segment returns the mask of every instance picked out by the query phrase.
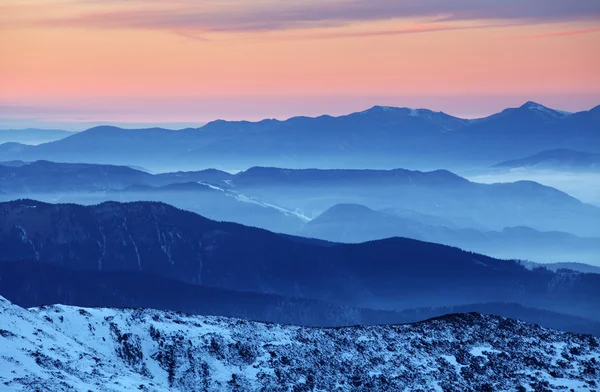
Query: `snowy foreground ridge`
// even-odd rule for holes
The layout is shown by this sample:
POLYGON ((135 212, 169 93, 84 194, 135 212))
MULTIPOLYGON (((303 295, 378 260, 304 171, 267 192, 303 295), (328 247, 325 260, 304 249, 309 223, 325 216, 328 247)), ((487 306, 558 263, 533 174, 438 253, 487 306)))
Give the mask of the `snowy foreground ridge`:
POLYGON ((149 310, 87 309, 60 305, 33 309, 20 308, 0 297, 0 391, 133 391, 388 391, 493 391, 600 390, 600 351, 598 339, 588 336, 563 333, 500 317, 472 314, 452 315, 411 325, 332 328, 310 328, 259 323, 219 317, 189 316, 171 312, 149 310))

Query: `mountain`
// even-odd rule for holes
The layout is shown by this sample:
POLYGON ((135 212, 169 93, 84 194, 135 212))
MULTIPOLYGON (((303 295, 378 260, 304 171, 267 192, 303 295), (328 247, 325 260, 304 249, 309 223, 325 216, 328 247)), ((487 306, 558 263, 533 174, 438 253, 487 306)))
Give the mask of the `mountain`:
MULTIPOLYGON (((89 307, 148 308, 185 312, 191 314, 223 316, 287 324, 325 327, 351 325, 371 325, 422 320, 393 311, 374 310, 334 304, 308 299, 280 296, 255 292, 236 291, 183 283, 179 281, 137 271, 94 271, 63 268, 44 263, 23 261, 13 262, 0 262, 0 294, 17 305, 25 307, 59 304, 89 307)), ((600 334, 600 329, 581 321, 579 327, 569 316, 554 314, 549 319, 569 331, 600 334)))
POLYGON ((600 265, 600 238, 584 238, 561 232, 543 232, 526 227, 505 228, 500 231, 486 231, 454 227, 450 228, 443 225, 421 222, 418 216, 411 218, 396 215, 392 212, 376 211, 363 205, 349 204, 337 204, 304 225, 297 234, 305 236, 337 242, 357 243, 399 236, 454 246, 497 257, 530 260, 545 262, 561 260, 578 261, 600 265))
POLYGON ((510 108, 485 118, 474 120, 469 127, 462 129, 449 146, 456 154, 468 154, 472 161, 479 162, 495 157, 497 162, 506 160, 518 156, 525 156, 534 154, 540 151, 564 148, 578 150, 596 149, 592 152, 600 153, 600 149, 594 147, 600 145, 600 137, 596 131, 600 125, 600 118, 590 114, 596 109, 572 114, 549 108, 534 102, 528 102, 517 108, 510 108))
POLYGON ((525 127, 527 123, 530 127, 532 125, 537 125, 539 121, 543 121, 547 123, 553 123, 558 120, 564 119, 572 114, 570 113, 549 108, 533 101, 529 101, 517 108, 508 108, 499 113, 483 118, 475 120, 474 123, 479 124, 496 120, 502 120, 498 124, 518 122, 523 127, 525 127))
MULTIPOLYGON (((570 129, 575 131, 579 141, 585 140, 588 135, 594 133, 597 135, 598 126, 600 123, 600 104, 590 110, 575 113, 565 119, 564 124, 570 129)), ((584 151, 586 148, 582 148, 584 151)))
POLYGON ((201 138, 195 129, 187 129, 179 131, 175 131, 159 128, 137 129, 126 129, 110 126, 99 126, 75 134, 63 139, 35 146, 23 146, 8 148, 0 144, 0 157, 9 150, 18 155, 30 157, 29 161, 44 160, 74 163, 91 163, 112 164, 147 167, 159 171, 163 171, 163 167, 157 167, 157 162, 167 159, 176 158, 192 146, 196 146, 201 138))
POLYGON ((419 184, 448 185, 464 183, 469 181, 446 170, 438 170, 430 172, 421 172, 402 169, 386 170, 324 170, 314 169, 296 170, 265 167, 253 167, 233 175, 220 170, 210 169, 195 171, 185 171, 151 174, 132 167, 101 164, 67 163, 44 161, 37 161, 29 163, 21 161, 0 162, 0 175, 3 181, 0 188, 8 192, 25 194, 29 192, 51 192, 113 190, 123 189, 135 185, 144 185, 158 187, 179 183, 203 182, 231 188, 231 183, 235 182, 235 186, 269 186, 281 184, 298 185, 345 185, 360 184, 377 186, 395 184, 419 184), (53 182, 47 179, 51 174, 53 182))
POLYGON ((515 319, 553 329, 570 332, 589 334, 596 336, 600 336, 600 323, 573 316, 568 316, 554 312, 527 307, 513 303, 502 303, 491 302, 487 303, 476 303, 464 305, 446 307, 430 308, 422 308, 408 309, 401 312, 397 312, 405 322, 416 322, 438 317, 442 317, 449 314, 464 313, 477 313, 505 317, 515 319))
POLYGON ((65 138, 74 134, 74 132, 59 130, 41 129, 27 128, 29 129, 9 130, 0 130, 0 144, 9 142, 22 143, 28 145, 36 145, 51 142, 65 138))
POLYGON ((449 221, 455 226, 483 230, 501 230, 506 227, 525 226, 547 231, 562 231, 588 237, 600 237, 600 230, 597 223, 600 219, 600 209, 584 203, 554 188, 544 186, 532 181, 521 181, 510 183, 483 184, 471 182, 450 172, 443 170, 424 172, 400 169, 390 170, 346 170, 290 169, 255 167, 236 174, 226 185, 250 197, 291 210, 296 210, 309 217, 316 217, 335 204, 363 204, 377 210, 410 210, 423 215, 435 216, 439 219, 449 221))
POLYGON ((202 181, 219 183, 231 177, 229 173, 212 169, 190 172, 183 172, 165 173, 153 175, 143 171, 125 166, 73 163, 61 163, 46 161, 36 161, 31 163, 15 164, 0 164, 0 190, 9 193, 25 195, 30 194, 105 191, 124 189, 135 185, 158 186, 165 186, 175 184, 202 181))
POLYGON ((600 230, 597 223, 600 218, 600 209, 583 203, 556 189, 525 181, 500 184, 476 184, 445 170, 426 172, 401 169, 385 170, 354 170, 288 169, 264 167, 253 167, 234 175, 215 169, 186 172, 152 174, 125 166, 59 163, 42 161, 16 166, 0 166, 0 192, 4 201, 19 198, 32 198, 53 202, 72 202, 84 204, 96 204, 106 200, 127 201, 143 200, 164 202, 219 220, 228 220, 290 234, 296 233, 301 223, 319 215, 335 204, 362 204, 432 225, 476 229, 480 231, 501 230, 506 227, 526 226, 541 230, 563 231, 589 237, 600 236, 600 230))
POLYGON ((161 201, 202 214, 213 219, 231 221, 281 232, 292 233, 298 230, 302 223, 301 217, 291 211, 260 203, 230 190, 221 189, 209 184, 226 184, 231 174, 214 169, 186 172, 152 174, 124 166, 89 164, 58 163, 45 161, 37 161, 29 164, 0 166, 0 199, 9 200, 21 197, 31 197, 52 202, 75 202, 83 204, 96 204, 107 200, 126 201, 161 201))
MULTIPOLYGON (((100 195, 96 194, 91 198, 86 200, 79 195, 61 197, 61 201, 78 202, 88 204, 95 204, 107 200, 113 200, 122 202, 149 201, 163 202, 183 209, 197 213, 214 220, 234 222, 284 233, 295 233, 301 228, 306 218, 293 211, 251 199, 233 190, 219 188, 204 182, 186 182, 184 183, 174 183, 159 187, 143 185, 130 186, 122 190, 110 191, 100 195)), ((185 176, 173 180, 186 180, 185 176)), ((161 177, 157 181, 162 181, 166 179, 161 177)))
POLYGON ((202 170, 182 172, 182 171, 177 172, 163 173, 155 174, 152 184, 160 186, 161 185, 168 185, 173 183, 194 182, 205 182, 213 184, 221 184, 232 178, 231 174, 224 171, 213 169, 205 169, 202 170))
MULTIPOLYGON (((31 146, 24 144, 16 142, 7 142, 0 145, 0 156, 17 156, 28 151, 31 146)), ((21 159, 15 159, 9 158, 10 161, 17 161, 21 159)))
POLYGON ((198 167, 214 167, 217 161, 220 168, 233 169, 258 165, 295 167, 350 168, 353 161, 372 168, 413 167, 428 169, 439 167, 462 168, 477 165, 487 166, 519 155, 524 156, 551 149, 564 148, 600 153, 600 141, 597 130, 600 126, 598 109, 571 114, 548 108, 536 103, 529 102, 518 108, 512 108, 482 119, 468 120, 429 110, 376 106, 365 111, 342 116, 294 117, 284 121, 269 119, 256 122, 216 120, 198 128, 191 128, 175 131, 158 128, 130 130, 106 126, 93 128, 57 141, 36 146, 10 145, 0 147, 0 160, 58 160, 68 162, 102 163, 143 166, 155 171, 190 169, 198 167))
POLYGON ((0 357, 0 382, 11 390, 89 390, 112 391, 149 390, 155 391, 322 390, 360 391, 383 390, 554 390, 565 387, 580 391, 595 389, 600 370, 598 340, 592 336, 564 333, 509 319, 472 313, 450 315, 414 324, 324 329, 268 324, 218 317, 191 316, 177 313, 145 309, 80 308, 60 305, 29 309, 20 308, 1 298, 0 339, 5 355, 0 357))
POLYGON ((336 242, 357 243, 394 237, 403 237, 417 239, 423 239, 429 234, 433 236, 433 230, 447 230, 440 227, 426 225, 414 220, 403 218, 390 214, 373 210, 363 205, 355 204, 336 204, 306 224, 298 234, 308 237, 322 239, 336 242))
POLYGON ((254 186, 272 186, 281 185, 304 186, 339 186, 344 185, 349 186, 390 185, 409 185, 413 186, 420 185, 463 185, 469 181, 446 170, 438 170, 427 172, 415 171, 403 169, 382 170, 354 169, 333 169, 329 170, 315 169, 287 169, 271 167, 253 167, 238 173, 232 178, 232 182, 237 186, 249 187, 254 186))
POLYGON ((68 164, 45 161, 37 161, 20 166, 0 166, 0 189, 8 193, 20 193, 73 192, 122 188, 132 184, 147 182, 152 177, 150 174, 123 166, 84 164, 68 164))
POLYGON ((485 249, 496 257, 503 258, 508 257, 547 262, 567 265, 571 262, 578 262, 600 265, 600 237, 579 237, 569 233, 554 231, 541 231, 526 227, 511 227, 498 231, 494 231, 485 233, 490 240, 491 244, 481 244, 467 248, 476 251, 485 249))
POLYGON ((514 318, 565 331, 592 334, 600 337, 600 323, 586 319, 507 303, 478 303, 451 307, 407 309, 401 312, 368 309, 328 303, 321 301, 249 292, 243 292, 193 285, 145 273, 118 271, 83 271, 57 267, 43 263, 20 261, 0 263, 0 278, 3 282, 0 294, 15 304, 24 307, 59 304, 89 307, 132 308, 148 308, 184 312, 190 314, 234 317, 249 320, 306 326, 335 327, 354 325, 373 325, 414 322, 451 313, 477 312, 514 318))
POLYGON ((16 167, 20 167, 25 165, 29 163, 22 161, 16 160, 14 161, 4 161, 0 162, 0 166, 16 167))
POLYGON ((521 261, 519 262, 528 268, 538 268, 542 267, 553 271, 557 271, 561 269, 566 269, 580 272, 585 273, 591 273, 600 274, 600 267, 581 263, 573 262, 568 262, 546 263, 542 264, 528 261, 521 261))
POLYGON ((600 154, 591 153, 576 151, 565 149, 556 149, 554 150, 544 151, 535 155, 520 159, 501 162, 491 167, 494 168, 504 168, 508 169, 519 168, 549 169, 558 170, 574 170, 595 171, 600 170, 600 154))
POLYGON ((161 203, 141 202, 124 204, 112 202, 91 206, 61 204, 55 205, 28 200, 0 203, 0 262, 36 261, 63 268, 91 271, 119 271, 140 272, 199 286, 317 300, 337 304, 378 309, 399 310, 425 306, 452 306, 480 302, 510 302, 598 320, 597 304, 600 299, 600 275, 540 269, 529 270, 516 262, 499 260, 450 247, 407 239, 397 238, 360 244, 328 245, 296 240, 266 231, 230 223, 218 222, 161 203))

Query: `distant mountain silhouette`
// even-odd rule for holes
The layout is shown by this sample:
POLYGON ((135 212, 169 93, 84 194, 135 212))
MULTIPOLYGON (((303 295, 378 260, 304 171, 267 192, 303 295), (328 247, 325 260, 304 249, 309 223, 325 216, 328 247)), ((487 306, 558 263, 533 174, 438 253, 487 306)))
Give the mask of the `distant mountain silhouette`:
POLYGON ((0 130, 0 144, 10 142, 22 143, 29 145, 35 145, 63 139, 74 134, 74 132, 59 130, 41 129, 29 128, 27 129, 22 129, 0 130))
POLYGON ((520 159, 505 161, 497 164, 491 167, 498 168, 518 168, 523 167, 528 168, 551 169, 593 170, 594 171, 600 171, 600 154, 569 150, 567 149, 557 149, 546 151, 524 158, 520 159))
POLYGON ((394 237, 403 237, 444 244, 500 257, 544 261, 569 260, 600 264, 600 238, 581 238, 568 233, 556 232, 543 232, 526 227, 518 227, 506 228, 500 231, 480 231, 472 229, 449 228, 395 215, 388 212, 376 211, 362 205, 337 204, 306 224, 298 234, 331 241, 355 243, 394 237))
POLYGON ((437 170, 429 172, 414 171, 402 169, 380 170, 334 169, 330 170, 314 169, 286 169, 270 167, 253 167, 235 175, 232 179, 235 184, 241 186, 251 186, 255 185, 262 186, 281 185, 304 186, 308 185, 325 186, 351 185, 353 186, 374 185, 435 185, 448 186, 465 184, 469 181, 446 170, 437 170))
POLYGON ((397 323, 417 320, 409 319, 398 312, 373 310, 325 303, 321 301, 252 292, 243 292, 189 284, 155 275, 133 271, 94 271, 63 268, 44 263, 23 261, 0 263, 0 278, 3 283, 0 287, 0 295, 23 307, 57 304, 98 307, 133 308, 150 308, 185 312, 191 314, 226 316, 261 321, 314 326, 341 326, 345 325, 397 323))
POLYGON ((142 184, 152 178, 150 174, 123 166, 84 164, 67 164, 44 161, 38 161, 18 166, 0 166, 0 177, 4 179, 0 185, 0 189, 13 193, 29 193, 83 191, 114 189, 122 188, 132 184, 142 184))
MULTIPOLYGON (((22 153, 29 151, 30 146, 22 143, 14 142, 7 142, 0 145, 0 156, 17 156, 22 153)), ((9 161, 18 161, 21 159, 15 159, 9 158, 9 161)))
POLYGON ((175 183, 192 182, 206 182, 214 184, 221 184, 225 181, 231 179, 232 175, 224 171, 213 169, 204 169, 204 170, 181 172, 183 171, 166 173, 155 174, 153 184, 157 186, 175 183))
POLYGON ((600 230, 597 223, 600 219, 600 209, 584 203, 554 188, 544 186, 532 181, 519 181, 510 183, 483 184, 471 182, 450 172, 443 170, 424 172, 399 169, 393 170, 332 170, 310 169, 285 169, 256 167, 237 174, 227 182, 231 187, 249 196, 290 209, 297 208, 314 218, 335 204, 363 204, 377 210, 390 209, 409 210, 422 215, 434 216, 450 222, 455 226, 499 231, 505 227, 527 226, 546 231, 566 231, 582 236, 600 237, 600 230))
POLYGON ((0 166, 16 167, 20 167, 25 165, 29 163, 27 162, 26 162, 18 160, 14 160, 12 161, 2 161, 0 162, 0 166))
POLYGON ((0 263, 0 295, 23 308, 56 304, 93 307, 130 308, 149 308, 176 311, 195 314, 233 317, 250 320, 309 326, 334 327, 353 325, 373 325, 415 322, 452 313, 478 312, 514 318, 548 327, 571 332, 595 334, 600 337, 600 323, 583 318, 527 307, 512 303, 478 303, 451 307, 407 309, 401 312, 377 310, 333 304, 315 300, 249 292, 226 290, 190 284, 145 273, 120 271, 87 271, 62 268, 39 262, 20 261, 0 263))
POLYGON ((93 204, 108 200, 127 201, 145 200, 162 201, 221 220, 228 220, 292 234, 297 228, 297 219, 289 220, 282 215, 293 215, 302 220, 308 220, 319 215, 335 204, 363 204, 378 210, 390 210, 399 215, 432 225, 487 230, 501 230, 506 227, 526 226, 545 231, 562 231, 588 237, 600 237, 600 209, 583 203, 560 191, 530 181, 496 184, 473 183, 446 170, 423 172, 400 169, 388 170, 350 170, 290 169, 254 167, 234 175, 213 169, 199 171, 152 174, 125 166, 57 163, 45 161, 38 161, 21 166, 0 166, 0 192, 5 200, 21 197, 32 197, 50 201, 62 201, 93 204), (195 190, 199 193, 194 195, 183 195, 195 190), (205 192, 212 185, 214 192, 205 192), (254 217, 247 219, 250 212, 254 217))
POLYGON ((451 231, 445 228, 427 225, 414 220, 404 218, 391 214, 373 210, 363 205, 355 204, 337 204, 306 224, 300 234, 307 237, 312 237, 337 242, 357 243, 394 237, 404 237, 422 240, 428 236, 435 237, 434 231, 451 231))
POLYGON ((180 172, 159 174, 153 175, 143 171, 124 166, 71 163, 59 163, 47 161, 36 161, 31 163, 13 164, 0 164, 0 177, 4 181, 0 182, 0 189, 8 193, 24 194, 29 193, 45 193, 83 191, 87 192, 123 189, 134 185, 161 186, 198 181, 220 182, 232 176, 228 173, 212 169, 193 172, 180 172))
POLYGON ((58 267, 86 271, 117 271, 140 272, 199 286, 317 300, 351 306, 395 310, 426 306, 452 306, 477 302, 515 302, 525 305, 600 320, 597 314, 597 304, 600 299, 600 275, 569 272, 553 272, 543 269, 529 270, 515 262, 500 260, 446 246, 400 238, 356 244, 331 246, 299 241, 266 231, 229 223, 221 223, 160 203, 141 202, 125 204, 110 202, 88 207, 66 204, 53 205, 29 200, 0 203, 0 262, 36 261, 58 267))
POLYGON ((105 126, 93 128, 57 141, 36 146, 0 146, 0 160, 57 160, 71 162, 92 162, 143 166, 155 171, 185 166, 189 168, 215 166, 215 161, 224 167, 248 167, 254 165, 300 167, 350 167, 352 162, 360 161, 364 167, 458 167, 476 164, 489 165, 519 155, 524 156, 551 149, 564 148, 600 153, 600 137, 597 131, 600 127, 600 108, 572 114, 547 108, 532 101, 519 107, 506 110, 488 117, 474 120, 463 119, 425 109, 396 108, 376 106, 368 110, 343 116, 295 117, 285 120, 265 120, 257 122, 216 120, 196 129, 174 131, 158 128, 131 130, 105 126))
POLYGON ((208 186, 197 182, 185 182, 181 183, 175 183, 163 186, 158 187, 154 187, 147 185, 133 185, 119 191, 116 193, 139 192, 147 192, 152 193, 156 192, 160 193, 165 192, 193 192, 204 191, 213 192, 215 191, 208 186))
MULTIPOLYGON (((291 212, 276 208, 276 206, 267 205, 247 199, 232 191, 217 189, 214 186, 196 182, 188 182, 186 183, 175 183, 159 187, 155 187, 144 185, 136 185, 128 187, 122 190, 110 191, 103 195, 96 196, 96 202, 107 200, 114 200, 122 202, 147 201, 164 202, 183 209, 194 212, 218 221, 229 221, 285 233, 294 233, 299 230, 303 223, 301 219, 291 212)), ((81 200, 80 196, 76 195, 72 198, 65 196, 65 200, 81 200)))

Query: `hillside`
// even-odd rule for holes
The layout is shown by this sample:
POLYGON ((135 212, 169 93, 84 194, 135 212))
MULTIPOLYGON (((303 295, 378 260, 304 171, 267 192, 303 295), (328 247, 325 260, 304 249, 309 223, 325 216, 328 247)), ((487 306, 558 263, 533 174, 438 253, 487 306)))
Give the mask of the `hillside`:
POLYGON ((475 314, 455 314, 415 324, 321 329, 258 323, 235 319, 195 316, 145 309, 126 310, 79 308, 60 305, 27 310, 13 305, 0 297, 0 343, 13 357, 0 357, 0 382, 11 390, 34 390, 40 388, 56 391, 76 390, 122 391, 138 390, 167 391, 205 390, 214 391, 259 390, 339 390, 343 391, 400 390, 555 390, 562 387, 585 392, 595 387, 600 369, 600 348, 596 338, 559 332, 504 318, 475 314))
POLYGON ((568 314, 597 319, 597 304, 600 299, 600 275, 538 269, 528 270, 517 262, 500 260, 446 246, 400 238, 363 243, 331 246, 299 241, 263 230, 230 223, 218 222, 161 203, 149 202, 123 203, 109 202, 93 206, 61 204, 55 205, 28 200, 0 203, 0 262, 36 261, 64 268, 91 271, 120 271, 145 273, 200 286, 308 299, 365 308, 396 310, 425 306, 448 306, 491 301, 510 302, 568 314))

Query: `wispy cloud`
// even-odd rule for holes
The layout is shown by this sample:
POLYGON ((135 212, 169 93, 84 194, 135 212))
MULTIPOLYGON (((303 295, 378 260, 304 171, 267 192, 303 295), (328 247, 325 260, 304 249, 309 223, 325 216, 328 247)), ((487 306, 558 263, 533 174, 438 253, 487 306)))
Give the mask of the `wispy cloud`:
POLYGON ((515 37, 512 37, 518 39, 520 38, 524 39, 547 38, 567 36, 586 34, 593 33, 600 33, 600 28, 591 28, 587 29, 573 30, 566 31, 562 31, 530 35, 515 37))
MULTIPOLYGON (((86 28, 113 28, 158 29, 181 32, 196 36, 200 33, 223 32, 256 32, 323 27, 338 27, 360 22, 370 22, 408 18, 419 19, 442 25, 452 22, 485 21, 510 21, 521 24, 581 20, 600 21, 600 0, 546 0, 542 2, 529 0, 320 0, 291 1, 287 0, 169 0, 86 0, 72 3, 73 14, 54 17, 29 18, 27 23, 48 26, 66 26, 86 28)), ((439 31, 445 27, 439 27, 430 31, 439 31)))
POLYGON ((394 29, 359 31, 343 31, 327 32, 312 34, 307 34, 298 36, 303 39, 325 39, 348 38, 372 37, 377 36, 388 36, 425 33, 459 30, 468 30, 495 27, 505 27, 513 25, 511 24, 483 25, 459 25, 435 24, 430 24, 428 25, 415 25, 394 29))

